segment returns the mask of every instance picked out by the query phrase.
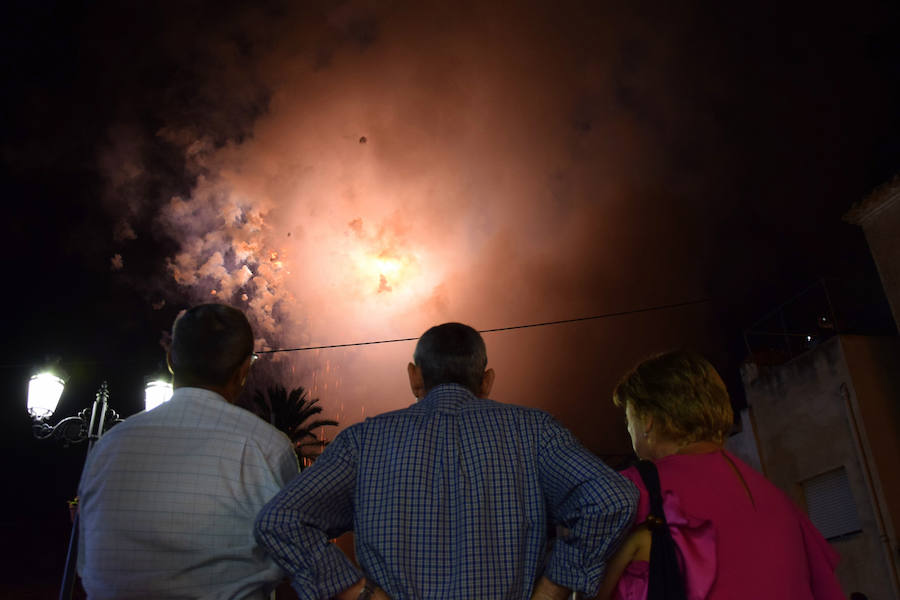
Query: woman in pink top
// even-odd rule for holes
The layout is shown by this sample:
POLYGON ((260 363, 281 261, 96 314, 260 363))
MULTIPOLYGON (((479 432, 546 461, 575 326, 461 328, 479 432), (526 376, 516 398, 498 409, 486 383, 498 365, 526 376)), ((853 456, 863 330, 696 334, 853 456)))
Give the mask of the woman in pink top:
MULTIPOLYGON (((614 404, 625 408, 627 426, 637 457, 654 462, 659 474, 664 513, 680 557, 688 600, 716 599, 729 600, 835 600, 845 598, 833 570, 839 558, 803 513, 774 485, 723 448, 724 439, 732 424, 733 415, 725 385, 710 363, 698 355, 683 350, 651 357, 626 374, 614 392, 614 404)), ((647 489, 633 466, 622 473, 635 483, 641 492, 636 522, 638 527, 610 563, 600 598, 642 600, 647 597, 648 564, 650 537, 645 524, 649 511, 647 489)))

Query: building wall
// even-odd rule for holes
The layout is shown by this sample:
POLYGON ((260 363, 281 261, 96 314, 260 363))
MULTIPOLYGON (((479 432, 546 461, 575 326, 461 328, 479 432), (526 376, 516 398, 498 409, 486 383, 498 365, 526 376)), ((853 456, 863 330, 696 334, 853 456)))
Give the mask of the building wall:
POLYGON ((744 371, 744 384, 748 402, 753 413, 760 458, 766 476, 801 506, 806 505, 801 483, 805 480, 840 467, 846 470, 863 532, 829 542, 842 556, 837 572, 845 592, 862 591, 872 600, 896 599, 884 546, 879 536, 879 523, 866 476, 865 462, 861 462, 848 409, 848 397, 856 398, 853 378, 845 357, 840 337, 834 337, 786 364, 744 371))
POLYGON ((890 304, 895 323, 900 329, 900 177, 874 191, 872 195, 851 210, 846 217, 848 221, 855 223, 862 227, 879 273, 886 296, 890 304))
POLYGON ((725 441, 725 445, 726 449, 750 466, 759 472, 766 475, 760 460, 758 447, 755 435, 755 429, 753 423, 753 419, 750 406, 740 410, 739 417, 741 424, 741 430, 737 433, 730 435, 725 441))
POLYGON ((861 449, 871 465, 872 489, 877 498, 892 552, 895 558, 895 571, 900 563, 900 338, 876 338, 857 336, 842 336, 841 342, 847 364, 852 377, 855 396, 851 397, 851 409, 864 433, 861 440, 861 449))
POLYGON ((892 310, 895 323, 900 323, 900 201, 894 201, 889 210, 882 211, 878 218, 866 222, 863 227, 871 252, 875 260, 884 289, 892 310))

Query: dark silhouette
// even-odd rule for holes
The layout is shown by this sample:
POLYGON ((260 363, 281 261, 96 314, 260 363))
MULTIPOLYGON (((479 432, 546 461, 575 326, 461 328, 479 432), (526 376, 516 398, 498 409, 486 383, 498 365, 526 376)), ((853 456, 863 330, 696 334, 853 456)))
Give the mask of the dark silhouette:
POLYGON ((271 385, 265 391, 257 390, 250 398, 247 408, 287 435, 293 444, 302 469, 312 462, 322 451, 328 442, 316 439, 316 432, 323 427, 339 425, 337 421, 329 419, 312 419, 324 410, 318 404, 319 398, 309 399, 307 390, 301 386, 293 389, 288 393, 285 387, 280 385, 271 385))

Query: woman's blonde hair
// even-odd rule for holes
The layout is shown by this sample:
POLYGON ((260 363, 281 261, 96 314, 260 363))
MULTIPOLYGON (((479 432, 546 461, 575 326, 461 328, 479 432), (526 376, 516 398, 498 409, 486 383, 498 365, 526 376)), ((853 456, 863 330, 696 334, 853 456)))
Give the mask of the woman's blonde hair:
POLYGON ((624 376, 615 388, 612 400, 617 407, 630 406, 639 417, 652 416, 661 434, 675 442, 684 443, 703 441, 723 442, 733 423, 733 412, 725 384, 713 366, 703 357, 690 351, 678 350, 653 356, 641 362, 624 376))

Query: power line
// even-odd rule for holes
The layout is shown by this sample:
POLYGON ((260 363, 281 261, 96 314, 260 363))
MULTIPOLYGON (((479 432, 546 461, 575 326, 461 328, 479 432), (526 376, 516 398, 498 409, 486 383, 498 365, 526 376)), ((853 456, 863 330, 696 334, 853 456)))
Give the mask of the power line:
MULTIPOLYGON (((618 317, 649 312, 674 309, 699 304, 710 302, 710 298, 703 298, 693 300, 614 312, 606 313, 590 316, 526 324, 495 328, 479 330, 480 333, 491 333, 548 326, 618 317)), ((325 345, 256 351, 256 354, 273 354, 277 353, 341 348, 414 341, 418 340, 418 336, 403 338, 325 345)), ((68 362, 64 361, 60 364, 68 367, 92 365, 117 364, 123 364, 145 362, 138 359, 122 359, 114 361, 84 361, 68 362)), ((0 369, 26 369, 33 368, 34 364, 0 364, 0 369)))
MULTIPOLYGON (((600 314, 598 315, 518 325, 479 330, 480 333, 490 333, 540 327, 611 318, 649 312, 672 309, 710 302, 710 298, 703 298, 688 301, 600 314)), ((417 341, 418 337, 403 338, 336 344, 267 350, 258 351, 257 354, 273 354, 281 352, 290 352, 342 348, 402 342, 417 341)))

